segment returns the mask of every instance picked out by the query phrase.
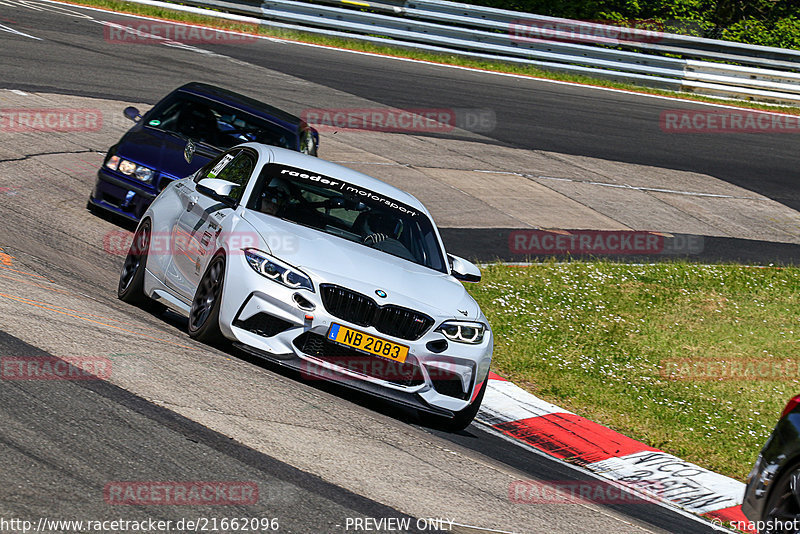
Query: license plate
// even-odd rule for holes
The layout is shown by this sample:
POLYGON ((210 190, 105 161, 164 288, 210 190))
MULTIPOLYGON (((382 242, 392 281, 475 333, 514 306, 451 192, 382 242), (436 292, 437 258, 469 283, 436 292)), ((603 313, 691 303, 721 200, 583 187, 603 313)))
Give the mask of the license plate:
POLYGON ((358 349, 369 353, 378 356, 402 363, 406 360, 409 348, 406 346, 394 343, 390 341, 334 323, 328 331, 327 338, 332 341, 358 349))

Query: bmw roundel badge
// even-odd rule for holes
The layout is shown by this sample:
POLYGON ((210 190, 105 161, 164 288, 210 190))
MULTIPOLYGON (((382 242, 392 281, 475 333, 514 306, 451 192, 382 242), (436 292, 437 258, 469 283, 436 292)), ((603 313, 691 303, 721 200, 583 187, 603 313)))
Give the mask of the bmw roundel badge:
POLYGON ((375 291, 376 295, 380 297, 381 298, 385 298, 387 297, 387 293, 384 291, 380 289, 379 289, 375 291))

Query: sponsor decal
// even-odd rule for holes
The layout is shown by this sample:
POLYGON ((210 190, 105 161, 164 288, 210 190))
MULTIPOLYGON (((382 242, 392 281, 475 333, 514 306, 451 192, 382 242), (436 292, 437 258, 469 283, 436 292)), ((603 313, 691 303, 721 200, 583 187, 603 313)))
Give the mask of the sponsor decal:
POLYGON ((309 174, 307 170, 292 168, 280 168, 279 176, 288 176, 296 180, 308 182, 313 184, 322 185, 329 189, 340 191, 348 196, 361 200, 365 199, 377 203, 382 204, 390 208, 410 216, 414 217, 419 214, 414 208, 395 200, 374 192, 368 189, 350 184, 341 180, 331 178, 317 174, 309 174))
POLYGON ((641 491, 653 494, 658 497, 672 502, 694 513, 704 513, 739 504, 744 488, 742 483, 685 461, 667 453, 659 451, 643 451, 628 455, 609 459, 588 465, 590 470, 600 473, 605 477, 636 487, 641 491))
MULTIPOLYGON (((234 158, 234 154, 226 154, 214 167, 207 175, 207 178, 215 178, 234 158)), ((187 148, 188 150, 188 143, 187 148)))

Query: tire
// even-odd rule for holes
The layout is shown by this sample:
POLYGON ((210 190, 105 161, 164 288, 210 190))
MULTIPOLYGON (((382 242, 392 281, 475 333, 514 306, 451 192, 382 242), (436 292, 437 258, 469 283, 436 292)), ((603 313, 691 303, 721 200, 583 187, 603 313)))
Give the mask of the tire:
POLYGON ((142 223, 137 229, 123 265, 118 286, 118 298, 125 302, 140 306, 148 303, 149 299, 144 292, 144 277, 146 262, 150 242, 151 228, 149 220, 142 223))
POLYGON ((484 382, 476 398, 473 403, 457 413, 451 418, 445 418, 438 416, 427 414, 423 414, 422 419, 424 424, 436 428, 453 433, 461 431, 468 427, 474 419, 478 412, 482 403, 488 383, 488 376, 484 382))
POLYGON ((224 340, 219 326, 219 315, 221 304, 225 270, 225 258, 221 254, 214 257, 209 264, 197 288, 190 311, 188 329, 190 337, 202 342, 210 344, 217 344, 224 340))
POLYGON ((764 510, 763 520, 768 529, 760 531, 760 534, 782 534, 797 533, 795 529, 776 528, 777 522, 800 525, 800 464, 795 464, 781 475, 770 494, 764 510))

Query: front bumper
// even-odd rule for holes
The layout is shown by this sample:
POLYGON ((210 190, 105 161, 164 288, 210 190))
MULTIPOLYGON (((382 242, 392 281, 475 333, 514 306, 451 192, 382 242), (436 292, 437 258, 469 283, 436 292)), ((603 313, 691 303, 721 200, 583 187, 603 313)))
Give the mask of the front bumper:
POLYGON ((492 331, 487 331, 482 343, 476 345, 448 342, 446 349, 441 350, 444 336, 436 331, 439 321, 417 340, 402 339, 381 333, 374 328, 355 325, 331 314, 323 305, 318 285, 315 292, 291 289, 263 277, 250 268, 242 254, 233 254, 229 259, 220 317, 220 325, 224 335, 253 352, 298 369, 305 378, 333 381, 383 397, 395 402, 431 412, 449 416, 468 407, 476 397, 480 387, 487 376, 493 348, 492 331), (408 355, 404 364, 329 341, 326 336, 333 323, 409 347, 408 355))
POLYGON ((95 186, 89 199, 90 204, 134 221, 138 221, 157 195, 151 188, 116 176, 102 168, 98 172, 95 186))

